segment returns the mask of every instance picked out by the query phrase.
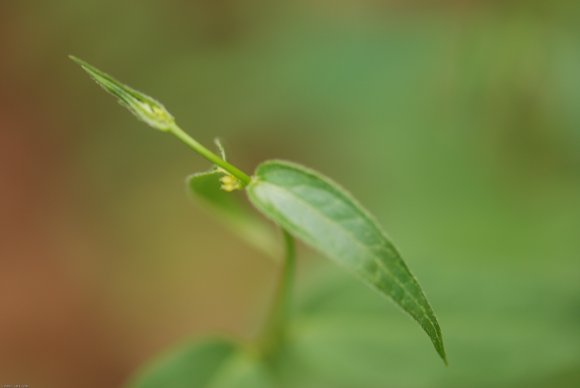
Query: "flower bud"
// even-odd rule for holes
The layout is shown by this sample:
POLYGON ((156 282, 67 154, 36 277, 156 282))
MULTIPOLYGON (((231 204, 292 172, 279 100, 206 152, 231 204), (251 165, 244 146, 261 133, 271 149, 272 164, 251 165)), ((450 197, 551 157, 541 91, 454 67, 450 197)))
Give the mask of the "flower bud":
POLYGON ((175 123, 174 117, 167 111, 163 105, 154 99, 134 89, 119 82, 107 74, 99 70, 80 59, 70 55, 71 59, 82 67, 93 79, 99 85, 108 92, 119 99, 119 103, 127 108, 139 119, 143 121, 152 127, 164 131, 168 131, 175 123))

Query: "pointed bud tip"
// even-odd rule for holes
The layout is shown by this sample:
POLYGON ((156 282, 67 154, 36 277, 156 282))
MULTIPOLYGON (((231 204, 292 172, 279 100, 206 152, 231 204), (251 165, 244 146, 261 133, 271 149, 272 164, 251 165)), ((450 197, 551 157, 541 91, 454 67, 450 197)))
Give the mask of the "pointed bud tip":
POLYGON ((88 63, 81 59, 73 55, 68 55, 68 58, 80 66, 84 69, 87 70, 87 68, 91 68, 91 67, 88 63))
POLYGON ((143 121, 153 128, 163 131, 168 131, 175 123, 173 116, 167 111, 163 105, 154 99, 118 81, 112 77, 89 64, 83 60, 73 55, 69 55, 70 59, 79 65, 104 89, 111 94, 118 98, 120 103, 127 108, 139 119, 143 121))

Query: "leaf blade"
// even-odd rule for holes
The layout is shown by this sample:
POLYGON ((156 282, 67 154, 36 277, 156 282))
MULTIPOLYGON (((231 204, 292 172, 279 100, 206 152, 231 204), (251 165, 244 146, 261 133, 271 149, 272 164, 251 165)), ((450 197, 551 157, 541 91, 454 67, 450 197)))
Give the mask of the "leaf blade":
POLYGON ((445 363, 447 362, 440 328, 434 313, 417 281, 390 240, 370 214, 340 186, 320 174, 293 163, 278 161, 268 161, 258 166, 254 179, 247 187, 248 196, 251 202, 271 220, 281 225, 297 237, 354 273, 368 285, 390 298, 417 321, 430 338, 436 350, 445 363))
POLYGON ((261 251, 278 262, 280 254, 279 240, 275 230, 262 219, 246 204, 242 202, 242 198, 237 197, 237 193, 226 192, 220 188, 220 171, 215 169, 206 172, 194 174, 188 177, 186 182, 188 191, 197 202, 210 210, 213 216, 217 218, 227 227, 246 243, 261 251))

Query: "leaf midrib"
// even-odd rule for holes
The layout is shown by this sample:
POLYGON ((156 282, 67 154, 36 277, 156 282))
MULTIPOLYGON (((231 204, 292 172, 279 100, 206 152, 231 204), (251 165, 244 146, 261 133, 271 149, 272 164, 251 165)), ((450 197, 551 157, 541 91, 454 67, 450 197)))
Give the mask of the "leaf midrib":
MULTIPOLYGON (((411 300, 426 316, 429 324, 434 331, 437 340, 442 346, 442 340, 440 330, 434 322, 430 313, 415 297, 402 282, 398 280, 391 270, 387 267, 373 251, 368 249, 364 243, 357 239, 355 235, 348 230, 340 227, 338 229, 352 241, 364 250, 370 251, 370 255, 375 262, 386 271, 391 278, 408 294, 411 300)), ((275 184, 258 179, 257 183, 270 186, 279 192, 285 195, 289 194, 294 198, 303 203, 319 215, 321 219, 330 224, 336 228, 336 223, 324 213, 307 201, 292 191, 283 186, 279 186, 275 184)), ((371 283, 375 283, 372 280, 367 278, 371 283)))

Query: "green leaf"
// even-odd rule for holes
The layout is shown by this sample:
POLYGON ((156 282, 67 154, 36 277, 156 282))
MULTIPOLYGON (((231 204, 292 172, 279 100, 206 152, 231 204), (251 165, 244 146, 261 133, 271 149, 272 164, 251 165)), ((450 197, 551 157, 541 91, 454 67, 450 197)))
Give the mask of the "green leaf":
MULTIPOLYGON (((211 211, 212 215, 217 218, 240 238, 250 245, 276 260, 280 259, 279 239, 273 228, 262 219, 244 203, 237 193, 224 191, 221 186, 223 185, 222 179, 224 172, 216 166, 208 171, 191 175, 187 179, 187 184, 189 191, 195 199, 211 211)), ((225 150, 219 139, 214 140, 222 159, 227 160, 225 150)))
POLYGON ((223 339, 212 339, 196 344, 188 344, 162 357, 143 369, 127 386, 131 388, 152 388, 163 387, 184 388, 197 387, 201 388, 208 387, 220 372, 221 368, 236 351, 236 344, 223 339))
POLYGON ((116 80, 112 77, 96 68, 84 61, 73 56, 68 57, 82 67, 90 76, 95 82, 108 92, 118 98, 119 103, 127 108, 139 119, 143 121, 152 127, 163 131, 167 131, 175 125, 174 117, 170 114, 162 104, 154 99, 116 80))
POLYGON ((210 210, 212 215, 218 219, 239 237, 248 244, 258 249, 275 260, 279 260, 280 256, 279 239, 274 229, 264 221, 258 217, 254 211, 252 211, 248 204, 243 203, 238 193, 232 193, 226 192, 220 188, 220 178, 222 174, 217 169, 203 173, 193 174, 187 178, 187 185, 190 192, 196 200, 210 210))
POLYGON ((147 365, 127 384, 127 388, 156 388, 160 387, 183 388, 266 388, 273 387, 270 372, 250 350, 225 339, 216 338, 204 340, 198 343, 189 343, 174 350, 147 365))
POLYGON ((270 388, 280 386, 274 383, 274 377, 271 370, 268 369, 265 364, 261 362, 257 355, 241 350, 231 356, 223 366, 208 388, 270 388))
POLYGON ((292 163, 277 161, 268 161, 258 167, 254 178, 247 188, 248 195, 252 203, 271 220, 279 224, 291 233, 355 274, 365 283, 384 295, 388 296, 417 321, 429 336, 436 350, 446 363, 446 357, 440 327, 431 307, 416 280, 394 246, 375 220, 346 192, 335 183, 313 171, 292 163))

